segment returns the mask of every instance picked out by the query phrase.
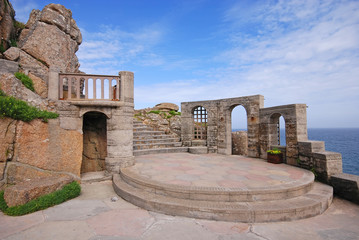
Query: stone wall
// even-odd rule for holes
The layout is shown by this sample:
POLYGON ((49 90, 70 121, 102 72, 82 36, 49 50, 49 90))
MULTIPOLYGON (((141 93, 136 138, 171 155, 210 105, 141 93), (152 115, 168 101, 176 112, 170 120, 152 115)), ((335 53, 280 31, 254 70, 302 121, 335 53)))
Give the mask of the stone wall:
POLYGON ((342 173, 342 158, 340 153, 327 151, 325 149, 325 145, 323 141, 302 141, 298 143, 298 152, 299 154, 297 163, 300 167, 308 169, 313 171, 316 175, 317 179, 323 182, 330 183, 331 176, 342 173))
POLYGON ((297 165, 298 153, 298 142, 308 140, 307 133, 307 127, 306 104, 292 104, 290 105, 279 106, 273 107, 260 109, 260 138, 261 158, 266 159, 267 150, 271 148, 271 146, 278 144, 277 140, 278 134, 277 129, 277 125, 279 122, 280 115, 281 117, 282 115, 285 121, 286 145, 286 160, 287 164, 293 165, 297 165))
POLYGON ((182 115, 181 119, 182 127, 182 133, 181 135, 184 146, 193 146, 193 111, 196 107, 201 106, 205 108, 208 112, 207 133, 207 138, 206 143, 209 153, 232 154, 231 139, 231 115, 232 111, 236 106, 241 105, 246 109, 247 115, 248 143, 248 156, 255 157, 260 157, 259 146, 259 110, 263 107, 264 99, 262 95, 256 95, 254 96, 250 96, 235 98, 224 99, 209 101, 187 102, 182 102, 181 107, 182 115))

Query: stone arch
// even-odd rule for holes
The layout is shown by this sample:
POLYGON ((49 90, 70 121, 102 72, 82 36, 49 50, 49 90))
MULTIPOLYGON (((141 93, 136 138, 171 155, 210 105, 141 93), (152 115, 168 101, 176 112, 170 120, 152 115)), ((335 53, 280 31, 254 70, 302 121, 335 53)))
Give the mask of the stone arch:
POLYGON ((231 123, 230 127, 231 133, 231 144, 232 154, 235 155, 248 155, 248 136, 247 132, 248 126, 248 116, 247 109, 241 104, 236 104, 229 107, 230 113, 230 119, 231 123), (244 109, 245 113, 245 130, 244 130, 233 132, 233 127, 234 117, 233 112, 236 108, 239 109, 244 109))
POLYGON ((107 169, 106 168, 105 160, 107 156, 107 117, 104 113, 97 111, 87 111, 83 116, 83 152, 81 168, 81 174, 89 172, 103 171, 107 169))

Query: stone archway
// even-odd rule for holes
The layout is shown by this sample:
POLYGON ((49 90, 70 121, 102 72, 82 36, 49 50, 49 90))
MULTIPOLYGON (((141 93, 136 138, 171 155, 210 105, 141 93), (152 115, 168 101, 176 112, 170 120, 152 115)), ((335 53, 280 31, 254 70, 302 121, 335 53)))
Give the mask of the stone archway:
POLYGON ((106 170, 105 159, 107 156, 107 118, 105 114, 98 112, 88 112, 83 115, 83 153, 81 169, 81 173, 91 172, 102 171, 106 170))

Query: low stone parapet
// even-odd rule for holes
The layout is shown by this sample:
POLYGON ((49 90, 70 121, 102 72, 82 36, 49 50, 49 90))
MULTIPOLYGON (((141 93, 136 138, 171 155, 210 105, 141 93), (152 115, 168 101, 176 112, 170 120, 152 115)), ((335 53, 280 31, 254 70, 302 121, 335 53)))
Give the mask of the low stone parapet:
POLYGON ((208 152, 207 147, 203 147, 197 146, 199 147, 189 147, 188 150, 189 148, 189 153, 196 154, 207 154, 208 152))
POLYGON ((41 196, 51 193, 58 190, 62 189, 62 187, 69 183, 73 181, 73 177, 69 176, 64 176, 60 177, 47 177, 20 183, 10 187, 6 188, 4 194, 4 198, 8 206, 11 207, 25 204, 26 203, 41 196))
POLYGON ((333 186, 335 194, 345 199, 356 203, 359 204, 359 176, 350 174, 342 173, 331 176, 331 185, 333 186))

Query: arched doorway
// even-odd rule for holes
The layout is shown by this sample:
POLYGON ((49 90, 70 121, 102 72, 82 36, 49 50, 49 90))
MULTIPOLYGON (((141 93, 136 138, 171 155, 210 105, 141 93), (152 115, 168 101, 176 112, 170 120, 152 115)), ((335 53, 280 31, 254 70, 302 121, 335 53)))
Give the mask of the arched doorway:
POLYGON ((105 171, 105 159, 107 156, 107 118, 105 114, 98 112, 88 112, 83 115, 83 153, 81 169, 81 173, 101 171, 105 171))
POLYGON ((247 117, 247 113, 245 109, 242 105, 238 105, 233 107, 231 114, 231 136, 232 142, 231 140, 232 147, 231 147, 233 156, 234 155, 242 155, 247 156, 248 154, 248 148, 247 117))

